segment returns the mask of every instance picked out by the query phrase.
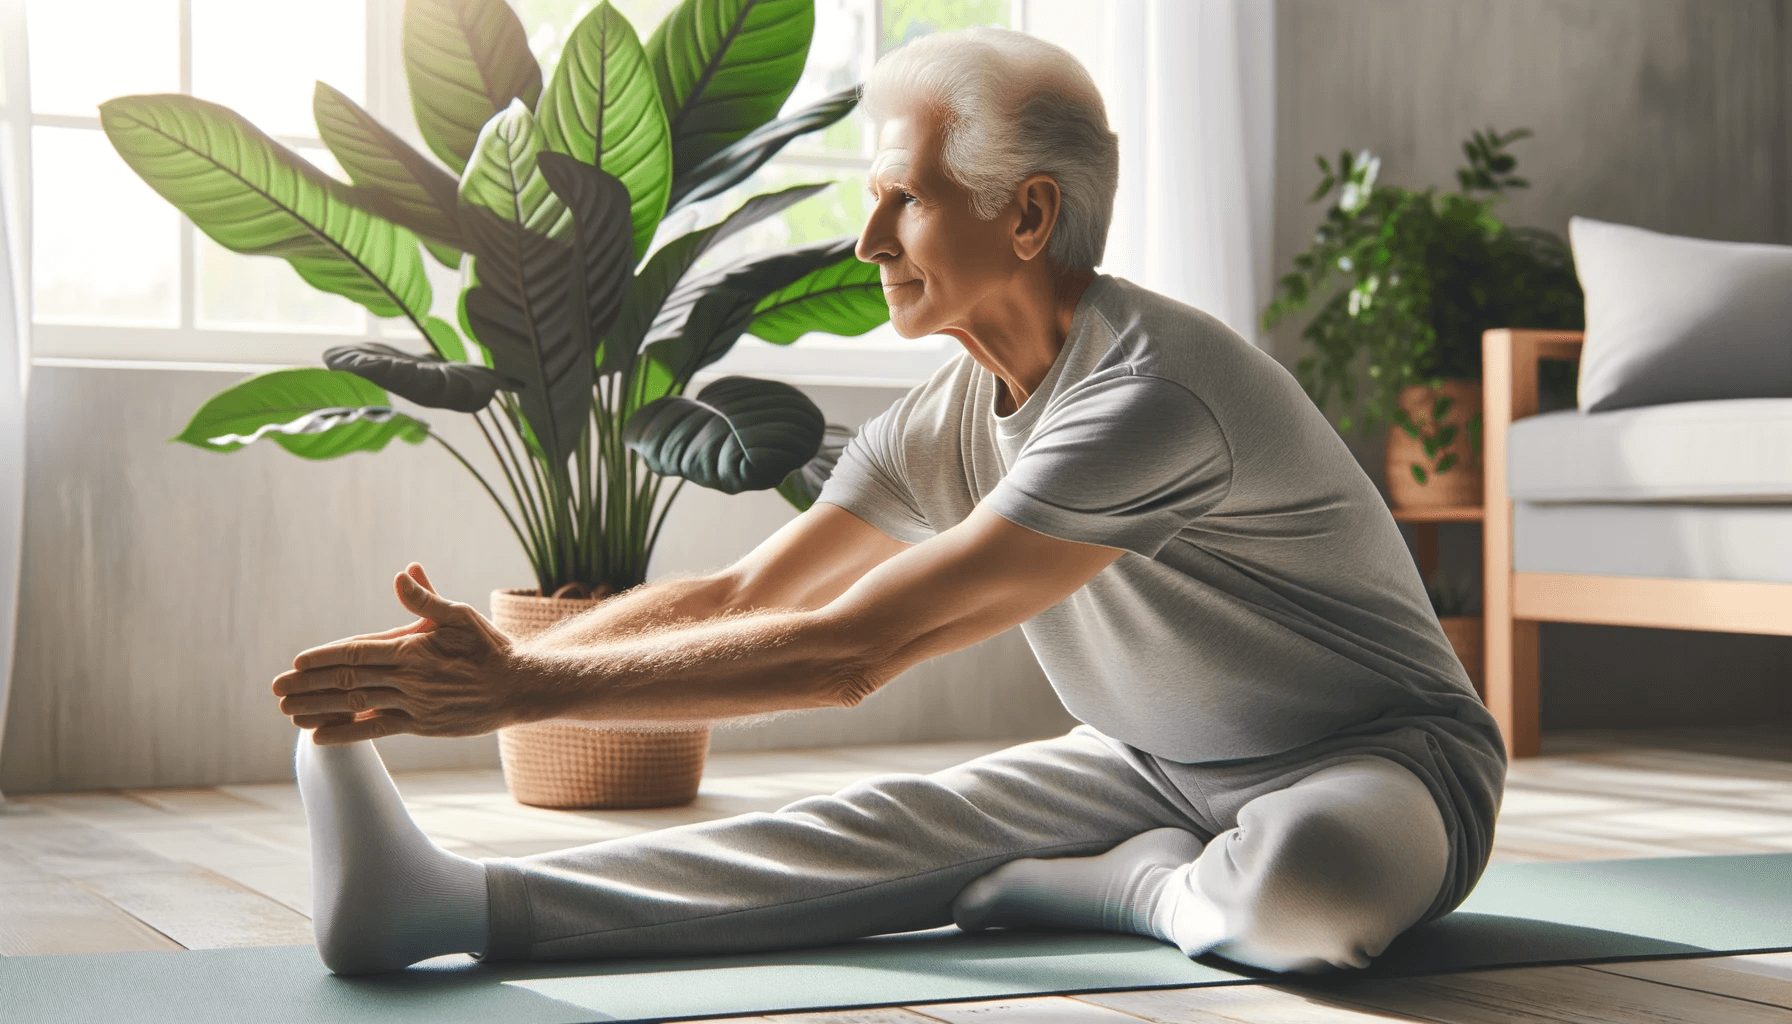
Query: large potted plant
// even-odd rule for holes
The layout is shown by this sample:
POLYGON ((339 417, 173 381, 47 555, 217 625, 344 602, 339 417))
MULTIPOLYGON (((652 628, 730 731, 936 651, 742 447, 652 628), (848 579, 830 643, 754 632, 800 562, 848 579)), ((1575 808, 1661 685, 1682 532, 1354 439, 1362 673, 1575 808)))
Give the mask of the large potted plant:
MULTIPOLYGON (((729 236, 827 187, 825 182, 752 197, 715 225, 682 234, 647 253, 663 217, 739 184, 794 138, 836 122, 857 104, 855 88, 778 119, 805 63, 813 27, 813 0, 684 0, 646 40, 606 1, 576 25, 553 72, 544 76, 505 0, 408 0, 402 46, 418 129, 435 158, 419 152, 336 89, 319 82, 314 99, 319 134, 354 184, 331 178, 227 108, 186 95, 128 95, 101 105, 103 128, 125 162, 212 238, 236 252, 284 257, 308 283, 414 325, 426 352, 367 342, 328 349, 322 367, 280 369, 246 378, 207 401, 174 440, 223 453, 266 439, 303 458, 324 459, 433 439, 470 472, 500 509, 533 569, 534 588, 493 593, 493 622, 520 637, 642 582, 669 505, 686 481, 730 493, 774 487, 799 509, 810 504, 844 437, 799 390, 779 382, 725 376, 686 396, 693 375, 725 355, 744 332, 782 344, 813 330, 857 335, 888 319, 875 266, 854 259, 851 238, 783 250, 699 272, 696 261, 729 236), (498 470, 482 472, 419 417, 395 408, 389 396, 472 416, 498 470), (453 322, 433 314, 423 252, 463 275, 453 322)), ((546 722, 501 731, 500 744, 513 794, 525 802, 554 806, 645 806, 690 800, 707 750, 707 727, 646 733, 546 722)))
POLYGON ((1335 398, 1345 407, 1339 428, 1389 426, 1385 482, 1396 506, 1479 506, 1482 500, 1480 455, 1482 331, 1497 327, 1577 328, 1582 325, 1582 299, 1568 247, 1547 231, 1504 226, 1493 212, 1508 190, 1527 187, 1506 147, 1531 133, 1523 129, 1503 134, 1490 129, 1463 142, 1468 164, 1457 172, 1458 192, 1414 191, 1377 182, 1380 160, 1369 152, 1340 154, 1336 164, 1317 156, 1322 178, 1310 201, 1332 201, 1309 249, 1294 258, 1294 270, 1283 276, 1262 320, 1267 329, 1294 312, 1319 304, 1301 335, 1314 349, 1296 363, 1296 376, 1321 409, 1335 398))

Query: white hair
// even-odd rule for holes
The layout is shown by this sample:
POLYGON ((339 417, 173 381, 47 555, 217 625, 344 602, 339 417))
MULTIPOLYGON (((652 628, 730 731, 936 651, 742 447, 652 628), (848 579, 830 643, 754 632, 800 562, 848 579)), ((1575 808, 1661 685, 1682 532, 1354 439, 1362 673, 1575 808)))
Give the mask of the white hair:
POLYGON ((1046 173, 1057 183, 1061 198, 1059 215, 1048 244, 1047 257, 1063 268, 1092 269, 1102 261, 1118 180, 1118 139, 1108 126, 1102 96, 1085 68, 1066 50, 1020 31, 979 27, 917 38, 879 60, 865 83, 862 104, 876 126, 919 105, 932 106, 944 113, 943 163, 947 176, 970 191, 972 212, 983 220, 993 219, 1013 197, 1021 181, 1032 174, 1046 173))

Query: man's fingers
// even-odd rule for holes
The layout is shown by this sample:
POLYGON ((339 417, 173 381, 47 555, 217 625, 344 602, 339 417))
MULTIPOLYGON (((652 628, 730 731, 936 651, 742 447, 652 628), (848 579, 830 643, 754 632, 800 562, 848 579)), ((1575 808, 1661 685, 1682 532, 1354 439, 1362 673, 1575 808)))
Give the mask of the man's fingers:
POLYGON ((323 745, 335 745, 351 743, 413 731, 411 717, 399 711, 383 711, 376 715, 358 719, 344 724, 319 727, 313 733, 314 742, 323 745))
POLYGON ((405 649, 401 636, 393 639, 353 639, 335 642, 306 650, 294 657, 293 669, 300 672, 337 666, 389 666, 401 663, 401 652, 405 649))
POLYGON ((395 587, 399 601, 409 611, 424 619, 439 623, 454 615, 454 605, 431 590, 409 573, 398 574, 395 580, 395 587))
POLYGON ((346 638, 338 643, 395 639, 404 636, 427 631, 433 627, 433 623, 423 619, 417 619, 410 624, 375 633, 364 634, 346 638))
POLYGON ((420 563, 413 562, 406 568, 406 574, 409 575, 431 593, 437 592, 429 580, 426 573, 420 563))
POLYGON ((408 700, 400 690, 384 687, 367 687, 345 690, 325 690, 295 694, 281 698, 279 710, 288 716, 345 713, 359 713, 378 710, 402 709, 408 706, 408 700))
POLYGON ((336 713, 332 714, 304 715, 291 716, 294 725, 302 729, 314 729, 325 726, 345 724, 354 720, 356 716, 351 713, 336 713))

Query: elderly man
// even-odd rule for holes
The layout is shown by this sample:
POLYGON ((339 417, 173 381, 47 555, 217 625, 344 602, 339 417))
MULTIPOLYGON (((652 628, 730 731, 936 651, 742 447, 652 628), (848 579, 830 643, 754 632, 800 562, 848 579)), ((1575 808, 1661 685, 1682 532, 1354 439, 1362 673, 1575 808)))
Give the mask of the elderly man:
POLYGON ((554 959, 790 947, 927 927, 1078 927, 1127 931, 1277 971, 1362 966, 1402 930, 1457 906, 1485 866, 1506 763, 1500 737, 1447 644, 1391 516, 1338 437, 1281 366, 1209 316, 1112 277, 1097 276, 1117 177, 1117 146, 1093 82, 1068 53, 1019 33, 978 30, 918 40, 880 61, 865 88, 879 143, 859 257, 879 264, 894 324, 904 336, 948 333, 967 351, 862 429, 814 506, 726 571, 643 586, 534 641, 514 645, 466 605, 439 598, 415 564, 395 582, 413 625, 304 652, 274 684, 283 711, 316 737, 300 744, 297 770, 314 837, 316 930, 324 962, 340 973, 388 970, 457 950, 495 959, 554 959), (781 809, 528 857, 475 862, 438 849, 410 822, 368 739, 396 732, 461 736, 553 717, 617 722, 710 719, 857 703, 917 662, 979 641, 1020 623, 1054 688, 1083 726, 927 776, 889 775, 781 809))

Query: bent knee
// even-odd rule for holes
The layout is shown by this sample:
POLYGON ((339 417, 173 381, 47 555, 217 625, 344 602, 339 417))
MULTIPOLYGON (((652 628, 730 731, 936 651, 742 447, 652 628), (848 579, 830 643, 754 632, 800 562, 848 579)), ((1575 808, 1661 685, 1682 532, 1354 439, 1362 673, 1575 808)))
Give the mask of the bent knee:
POLYGON ((1396 793, 1394 799, 1342 800, 1323 781, 1303 792, 1288 791, 1255 801, 1240 814, 1240 826, 1224 835, 1195 867, 1196 884, 1224 910, 1229 939, 1214 948, 1221 955, 1268 969, 1306 971, 1365 966, 1399 934, 1418 922, 1434 903, 1448 875, 1449 847, 1442 819, 1424 786, 1413 778, 1417 793, 1396 793))

